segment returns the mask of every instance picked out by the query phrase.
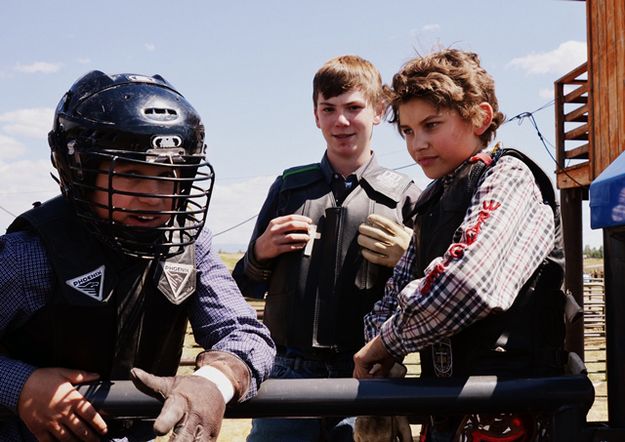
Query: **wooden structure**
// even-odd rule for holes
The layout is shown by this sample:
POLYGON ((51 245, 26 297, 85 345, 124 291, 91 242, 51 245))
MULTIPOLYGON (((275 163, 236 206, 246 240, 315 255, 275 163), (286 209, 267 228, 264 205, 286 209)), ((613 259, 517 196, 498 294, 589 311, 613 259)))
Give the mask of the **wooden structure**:
MULTIPOLYGON (((625 0, 586 0, 587 36, 588 61, 554 82, 555 89, 557 185, 560 190, 563 222, 563 231, 567 261, 565 286, 582 306, 583 300, 583 252, 581 212, 582 201, 588 199, 588 186, 625 148, 625 0)), ((583 324, 579 324, 567 332, 567 344, 570 350, 576 351, 583 359, 583 324)))

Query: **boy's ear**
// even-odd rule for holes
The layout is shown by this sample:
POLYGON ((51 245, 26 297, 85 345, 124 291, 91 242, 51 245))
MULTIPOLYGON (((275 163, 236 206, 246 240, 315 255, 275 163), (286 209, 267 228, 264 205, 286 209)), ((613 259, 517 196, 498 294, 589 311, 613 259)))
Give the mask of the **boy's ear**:
POLYGON ((384 103, 380 103, 374 107, 375 114, 373 122, 374 126, 375 125, 379 124, 382 120, 384 116, 385 110, 386 108, 384 103))
POLYGON ((313 111, 315 119, 316 126, 320 129, 320 125, 318 116, 317 112, 318 108, 319 107, 315 106, 313 107, 313 111))
POLYGON ((487 130, 490 125, 492 121, 494 112, 492 107, 488 102, 483 102, 477 105, 480 109, 480 112, 482 120, 480 125, 474 127, 474 135, 479 136, 483 134, 487 130))

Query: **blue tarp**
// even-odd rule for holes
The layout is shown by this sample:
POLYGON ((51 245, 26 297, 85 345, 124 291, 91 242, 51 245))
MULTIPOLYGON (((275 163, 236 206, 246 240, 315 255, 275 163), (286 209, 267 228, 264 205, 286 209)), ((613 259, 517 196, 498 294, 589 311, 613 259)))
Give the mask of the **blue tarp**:
POLYGON ((589 193, 591 217, 591 226, 593 229, 625 226, 625 152, 623 152, 592 182, 589 189, 589 193))

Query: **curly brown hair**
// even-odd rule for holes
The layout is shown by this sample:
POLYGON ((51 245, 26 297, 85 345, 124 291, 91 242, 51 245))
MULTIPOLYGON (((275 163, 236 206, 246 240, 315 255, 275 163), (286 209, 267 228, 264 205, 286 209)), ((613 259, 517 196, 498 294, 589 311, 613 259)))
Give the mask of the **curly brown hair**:
POLYGON ((438 108, 443 107, 456 110, 462 118, 476 126, 481 125, 483 114, 479 104, 485 102, 491 105, 493 109, 493 118, 491 124, 480 137, 481 142, 484 147, 494 138, 497 129, 506 118, 499 110, 498 102, 495 92, 494 80, 480 64, 479 56, 474 53, 449 48, 408 61, 394 77, 392 82, 391 113, 390 122, 395 124, 399 127, 399 106, 413 99, 424 99, 430 102, 438 108))
POLYGON ((386 108, 390 98, 390 88, 383 84, 381 76, 377 68, 367 60, 355 55, 343 55, 328 60, 316 73, 313 80, 313 97, 314 106, 317 107, 317 100, 320 93, 326 98, 332 98, 354 89, 362 91, 369 103, 375 107, 382 104, 386 108))

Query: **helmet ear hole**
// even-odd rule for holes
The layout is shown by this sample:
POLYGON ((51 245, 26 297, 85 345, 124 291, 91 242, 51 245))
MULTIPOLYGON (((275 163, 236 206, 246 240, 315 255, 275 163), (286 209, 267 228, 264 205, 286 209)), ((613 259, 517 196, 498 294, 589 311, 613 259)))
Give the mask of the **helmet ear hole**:
POLYGON ((159 75, 149 76, 134 74, 108 75, 99 71, 92 71, 76 81, 60 101, 56 109, 53 129, 48 135, 52 165, 57 169, 63 193, 71 200, 78 216, 103 241, 129 255, 150 258, 168 256, 181 252, 184 245, 193 243, 203 227, 213 184, 213 170, 204 158, 204 129, 199 114, 175 88, 159 75), (162 210, 134 205, 127 207, 116 207, 114 201, 131 199, 168 200, 162 210), (132 186, 121 189, 114 185, 114 181, 133 180, 145 180, 151 184, 149 192, 142 194, 139 186, 132 186), (96 205, 94 197, 99 194, 108 196, 96 205), (124 223, 123 217, 133 217, 132 223, 124 223), (163 221, 163 225, 149 222, 155 219, 163 221), (106 210, 108 216, 100 216, 100 209, 106 210), (131 168, 121 167, 129 164, 137 165, 131 168))

